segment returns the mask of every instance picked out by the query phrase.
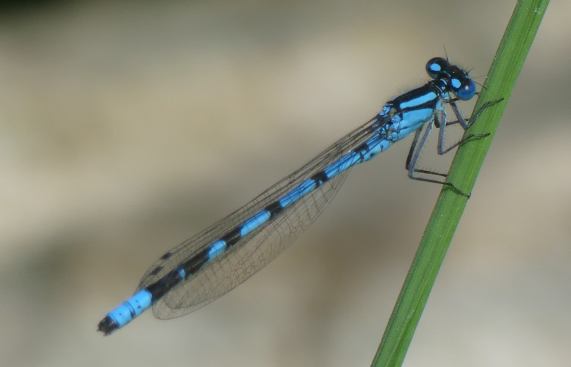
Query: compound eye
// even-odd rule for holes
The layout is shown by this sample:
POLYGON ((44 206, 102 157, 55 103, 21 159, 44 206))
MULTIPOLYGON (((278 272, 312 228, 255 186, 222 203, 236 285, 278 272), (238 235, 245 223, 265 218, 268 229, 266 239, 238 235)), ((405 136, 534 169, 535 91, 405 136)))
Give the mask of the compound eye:
POLYGON ((463 83, 462 83, 457 79, 452 79, 452 85, 454 92, 459 99, 464 100, 468 100, 472 98, 476 93, 476 89, 475 84, 472 80, 469 79, 463 83), (458 87, 455 86, 455 81, 459 82, 458 83, 458 87))
POLYGON ((438 57, 436 57, 429 60, 426 65, 426 70, 429 76, 434 79, 440 76, 443 71, 447 68, 449 64, 448 63, 445 59, 438 57))

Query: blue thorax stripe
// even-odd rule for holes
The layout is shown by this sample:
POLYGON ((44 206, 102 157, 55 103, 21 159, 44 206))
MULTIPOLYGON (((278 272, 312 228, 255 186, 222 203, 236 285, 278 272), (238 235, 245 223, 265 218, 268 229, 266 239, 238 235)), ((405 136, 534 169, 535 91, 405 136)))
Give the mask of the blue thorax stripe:
POLYGON ((435 100, 437 98, 438 98, 437 94, 433 91, 429 91, 429 92, 422 94, 415 98, 410 99, 406 101, 401 102, 399 107, 402 109, 413 108, 435 100))

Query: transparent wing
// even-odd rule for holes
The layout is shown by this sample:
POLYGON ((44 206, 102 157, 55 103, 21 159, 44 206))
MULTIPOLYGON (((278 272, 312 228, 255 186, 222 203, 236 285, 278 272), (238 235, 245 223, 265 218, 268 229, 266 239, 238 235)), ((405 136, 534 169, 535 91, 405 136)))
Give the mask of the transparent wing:
MULTIPOLYGON (((297 234, 317 217, 327 202, 332 198, 344 180, 344 175, 340 175, 322 186, 286 210, 280 215, 241 240, 230 250, 174 288, 153 306, 155 317, 162 318, 177 317, 192 311, 220 296, 242 282, 274 258, 297 234)), ((165 275, 259 211, 282 196, 307 178, 320 171, 340 156, 366 141, 384 122, 377 116, 337 141, 299 169, 284 178, 242 207, 166 253, 148 269, 140 281, 139 289, 150 285, 165 275)))
POLYGON ((240 241, 224 256, 211 263, 195 275, 169 292, 153 306, 153 312, 156 317, 162 319, 168 319, 181 316, 193 311, 211 302, 243 282, 275 258, 306 228, 315 220, 335 195, 346 178, 345 174, 337 177, 294 204, 288 211, 252 235, 240 241))

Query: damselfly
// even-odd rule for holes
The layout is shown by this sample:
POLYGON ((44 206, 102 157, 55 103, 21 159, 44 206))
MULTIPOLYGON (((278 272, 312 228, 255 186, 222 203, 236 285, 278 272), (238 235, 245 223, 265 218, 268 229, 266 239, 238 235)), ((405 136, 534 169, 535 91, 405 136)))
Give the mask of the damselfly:
POLYGON ((424 85, 401 95, 386 103, 373 118, 340 139, 304 165, 269 188, 244 206, 162 255, 145 273, 134 295, 108 313, 98 325, 98 330, 107 335, 126 324, 152 306, 154 315, 163 320, 184 315, 212 301, 240 284, 272 260, 305 228, 314 221, 341 186, 350 168, 367 161, 387 149, 394 143, 414 133, 414 137, 406 162, 409 178, 443 184, 461 195, 466 195, 446 180, 446 174, 420 169, 416 167, 422 150, 434 126, 439 128, 438 153, 443 154, 463 143, 483 136, 470 135, 449 147, 444 145, 446 127, 456 123, 466 131, 475 120, 475 114, 469 119, 464 119, 455 102, 471 100, 476 93, 475 83, 466 71, 442 58, 432 58, 426 65, 426 70, 431 79, 424 85), (447 121, 445 105, 449 105, 456 117, 456 121, 447 121))

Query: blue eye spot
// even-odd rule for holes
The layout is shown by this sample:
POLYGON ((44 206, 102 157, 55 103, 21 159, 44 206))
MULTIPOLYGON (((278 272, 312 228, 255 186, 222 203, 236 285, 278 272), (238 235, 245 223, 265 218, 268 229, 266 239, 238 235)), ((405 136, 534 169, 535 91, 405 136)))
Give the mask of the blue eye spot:
POLYGON ((459 89, 461 87, 461 83, 459 79, 454 78, 452 79, 451 80, 451 84, 454 89, 459 89))
POLYGON ((469 83, 466 84, 460 88, 455 91, 456 96, 460 99, 463 100, 468 100, 472 98, 476 93, 476 88, 474 82, 470 80, 469 83))
POLYGON ((434 79, 440 77, 441 75, 448 66, 448 62, 444 59, 439 57, 436 57, 429 60, 426 65, 426 70, 429 76, 434 79))
POLYGON ((436 72, 440 72, 442 69, 441 65, 437 64, 438 63, 434 63, 430 65, 429 66, 430 71, 436 72))

